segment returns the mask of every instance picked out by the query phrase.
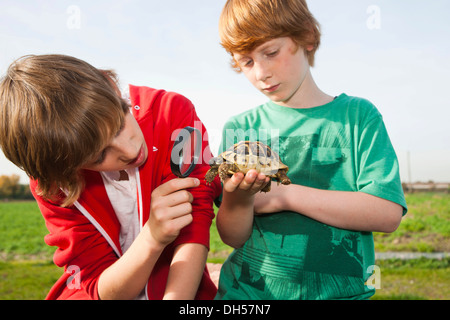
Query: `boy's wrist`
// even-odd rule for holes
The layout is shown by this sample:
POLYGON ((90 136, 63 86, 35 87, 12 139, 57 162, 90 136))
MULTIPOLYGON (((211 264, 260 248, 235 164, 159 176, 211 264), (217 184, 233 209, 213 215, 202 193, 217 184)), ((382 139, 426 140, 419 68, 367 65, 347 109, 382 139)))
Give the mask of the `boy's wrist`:
POLYGON ((145 226, 143 227, 138 237, 142 239, 145 243, 148 249, 148 252, 154 252, 152 253, 162 252, 166 246, 166 245, 162 243, 157 241, 153 236, 149 227, 145 226))
POLYGON ((249 195, 247 194, 243 195, 239 194, 238 195, 236 191, 232 193, 224 192, 223 191, 223 195, 222 204, 231 209, 234 208, 253 208, 254 204, 255 195, 249 195))

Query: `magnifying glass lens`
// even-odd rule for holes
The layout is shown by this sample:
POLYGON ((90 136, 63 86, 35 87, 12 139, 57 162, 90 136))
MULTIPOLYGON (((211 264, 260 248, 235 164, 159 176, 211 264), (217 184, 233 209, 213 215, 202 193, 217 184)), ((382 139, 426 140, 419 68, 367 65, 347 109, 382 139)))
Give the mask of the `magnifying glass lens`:
POLYGON ((181 151, 179 167, 180 167, 180 172, 181 172, 183 176, 189 169, 194 160, 194 150, 196 150, 191 147, 191 143, 192 139, 190 136, 189 141, 186 142, 181 151))
POLYGON ((184 127, 179 133, 176 139, 172 150, 171 157, 171 168, 173 173, 179 177, 183 178, 188 176, 194 169, 198 161, 200 155, 201 149, 201 134, 199 130, 195 128, 189 127, 184 127))

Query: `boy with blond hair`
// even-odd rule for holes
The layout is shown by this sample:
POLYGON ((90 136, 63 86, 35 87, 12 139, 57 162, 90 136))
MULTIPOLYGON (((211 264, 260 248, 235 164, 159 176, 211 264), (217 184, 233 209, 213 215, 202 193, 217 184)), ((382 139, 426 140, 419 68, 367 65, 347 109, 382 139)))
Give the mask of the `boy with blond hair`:
POLYGON ((245 174, 237 173, 224 181, 222 202, 217 217, 217 227, 224 242, 236 248, 224 264, 221 273, 217 299, 366 299, 374 294, 374 288, 365 284, 371 275, 375 263, 372 231, 394 232, 407 210, 400 180, 397 159, 379 111, 367 100, 342 94, 335 97, 323 92, 314 81, 310 69, 314 64, 314 55, 320 44, 320 28, 304 0, 228 0, 221 14, 219 27, 222 45, 232 57, 232 65, 235 70, 242 72, 255 87, 270 99, 267 103, 233 117, 225 124, 220 152, 241 140, 263 140, 279 153, 282 161, 289 166, 288 176, 293 183, 287 186, 274 184, 269 193, 258 193, 268 182, 268 178, 254 170, 245 174))

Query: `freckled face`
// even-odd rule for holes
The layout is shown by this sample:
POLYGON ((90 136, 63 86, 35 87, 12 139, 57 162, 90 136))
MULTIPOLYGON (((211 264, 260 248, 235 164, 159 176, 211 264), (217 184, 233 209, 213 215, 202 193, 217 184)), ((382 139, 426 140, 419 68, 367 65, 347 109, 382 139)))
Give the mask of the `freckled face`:
POLYGON ((298 94, 302 85, 306 78, 309 71, 309 64, 303 48, 297 46, 297 45, 290 37, 281 37, 266 42, 256 48, 251 52, 247 54, 234 54, 234 58, 245 75, 254 86, 273 101, 280 103, 287 103, 298 94))

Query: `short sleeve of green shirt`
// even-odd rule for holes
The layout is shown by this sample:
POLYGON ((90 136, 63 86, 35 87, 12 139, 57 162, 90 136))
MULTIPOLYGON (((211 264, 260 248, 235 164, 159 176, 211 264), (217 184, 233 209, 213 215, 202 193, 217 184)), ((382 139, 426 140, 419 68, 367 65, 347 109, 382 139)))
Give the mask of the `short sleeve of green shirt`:
POLYGON ((359 191, 392 201, 399 204, 404 208, 403 213, 405 214, 407 210, 399 175, 399 167, 396 155, 390 140, 381 115, 378 115, 368 121, 361 130, 360 139, 357 155, 359 166, 357 181, 357 187, 359 191))

